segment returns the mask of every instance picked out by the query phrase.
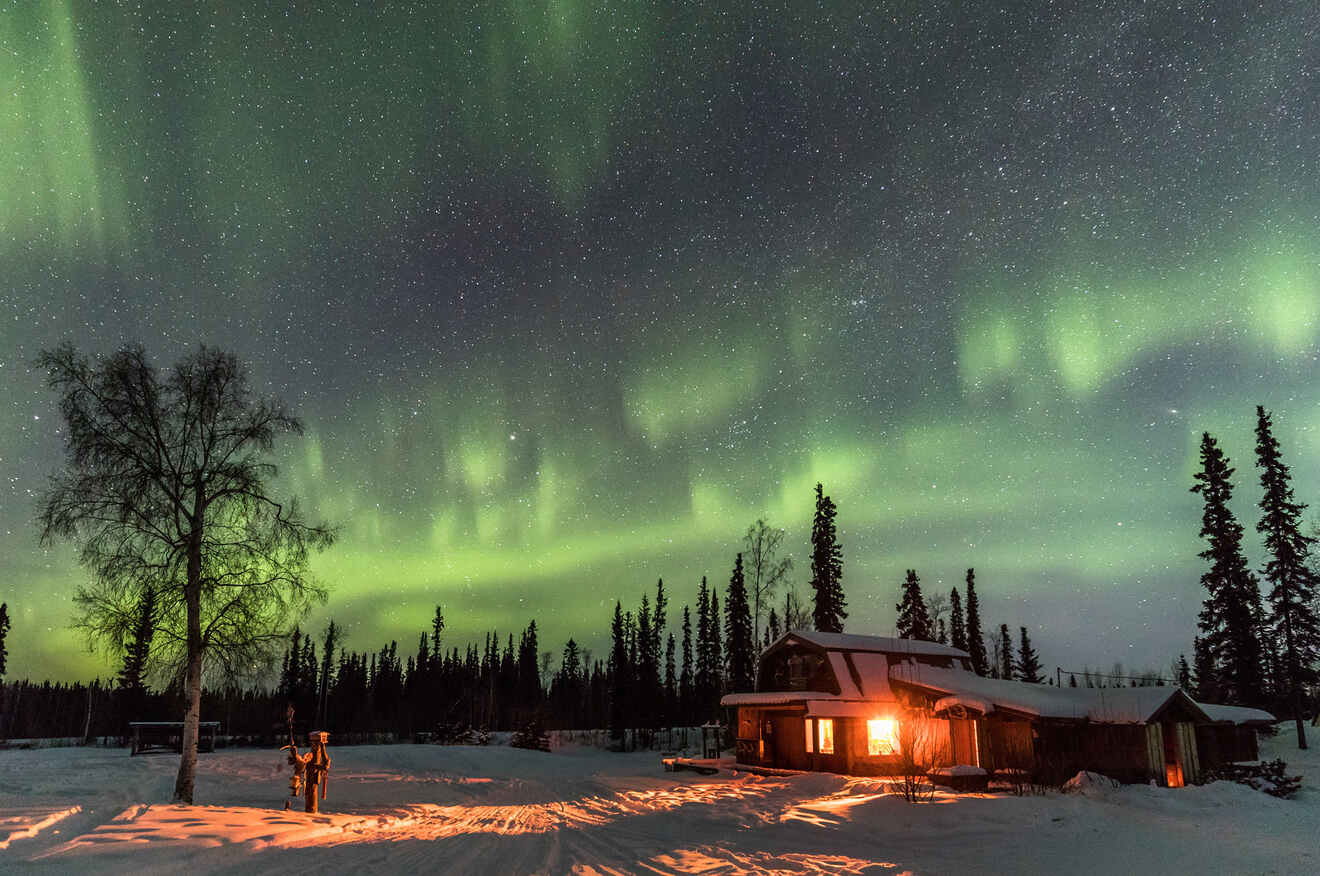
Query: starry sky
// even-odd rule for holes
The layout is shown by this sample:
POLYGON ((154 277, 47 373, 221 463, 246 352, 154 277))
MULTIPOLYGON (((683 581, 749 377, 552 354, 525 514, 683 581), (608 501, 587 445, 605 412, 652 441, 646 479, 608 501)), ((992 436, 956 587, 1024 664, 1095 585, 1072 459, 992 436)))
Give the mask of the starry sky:
POLYGON ((35 497, 61 458, 58 409, 30 362, 40 349, 68 339, 94 354, 137 340, 165 365, 202 342, 234 351, 251 364, 256 384, 293 404, 308 433, 281 446, 279 486, 340 527, 340 542, 313 565, 332 597, 311 623, 335 616, 359 650, 396 638, 407 651, 442 602, 454 644, 537 620, 547 649, 574 635, 600 653, 615 598, 631 606, 663 576, 678 614, 704 573, 723 587, 746 527, 759 516, 785 529, 796 589, 805 597, 813 484, 821 481, 838 506, 850 631, 890 634, 905 568, 944 593, 975 565, 986 625, 1028 625, 1046 666, 1164 667, 1190 644, 1200 600, 1199 501, 1190 492, 1200 432, 1215 432, 1238 467, 1236 507, 1257 565, 1254 404, 1270 407, 1301 501, 1320 501, 1320 9, 1312 1, 992 4, 971 2, 754 3, 533 0, 445 3, 108 3, 0 1, 0 596, 11 608, 9 677, 82 677, 114 670, 68 627, 80 572, 70 547, 38 548, 35 497))

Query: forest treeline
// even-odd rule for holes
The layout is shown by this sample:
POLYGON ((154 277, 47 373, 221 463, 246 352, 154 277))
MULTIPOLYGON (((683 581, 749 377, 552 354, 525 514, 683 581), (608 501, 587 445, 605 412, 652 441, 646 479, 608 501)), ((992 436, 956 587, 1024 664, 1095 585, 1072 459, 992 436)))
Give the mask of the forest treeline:
MULTIPOLYGON (((407 737, 420 733, 459 739, 467 729, 512 730, 534 725, 549 729, 609 728, 612 738, 642 741, 662 728, 725 720, 718 703, 725 693, 755 690, 759 650, 790 629, 841 632, 847 615, 834 503, 818 484, 812 531, 809 606, 786 582, 792 559, 780 555, 783 532, 758 519, 748 530, 724 588, 702 579, 692 601, 675 610, 663 579, 628 608, 617 601, 608 622, 608 652, 598 655, 572 637, 560 646, 544 649, 535 619, 516 632, 490 631, 479 642, 450 643, 441 607, 410 651, 393 641, 371 653, 348 650, 334 621, 317 637, 295 628, 283 650, 277 684, 209 687, 203 694, 203 718, 221 721, 227 734, 267 739, 286 729, 289 706, 299 727, 326 729, 342 738, 407 737)), ((896 628, 899 637, 942 642, 969 652, 973 671, 985 676, 1075 686, 1178 684, 1199 700, 1263 707, 1298 718, 1313 706, 1320 648, 1312 537, 1301 533, 1302 504, 1295 501, 1267 411, 1257 408, 1257 450, 1262 489, 1259 524, 1268 559, 1258 578, 1242 554, 1243 529, 1229 509, 1234 470, 1213 435, 1204 434, 1193 492, 1201 496, 1205 597, 1191 664, 1181 655, 1166 673, 1149 670, 1127 677, 1118 663, 1112 672, 1072 671, 1046 674, 1025 625, 983 628, 975 571, 967 568, 964 586, 926 596, 916 569, 908 569, 899 587, 896 628)), ((154 605, 147 588, 118 680, 88 684, 12 682, 1 687, 0 738, 121 736, 129 719, 169 719, 180 712, 184 697, 177 681, 154 691, 148 685, 154 605)), ((0 674, 4 668, 7 605, 0 605, 0 674)))

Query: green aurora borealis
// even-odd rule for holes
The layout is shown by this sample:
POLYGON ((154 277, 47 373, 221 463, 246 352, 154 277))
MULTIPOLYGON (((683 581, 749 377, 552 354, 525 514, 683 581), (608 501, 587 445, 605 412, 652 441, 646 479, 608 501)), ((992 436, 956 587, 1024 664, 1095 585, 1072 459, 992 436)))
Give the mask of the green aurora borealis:
POLYGON ((1189 647, 1201 596, 1197 498, 1188 492, 1201 431, 1215 432, 1238 469, 1235 506, 1256 562, 1253 405, 1270 407, 1300 500, 1320 504, 1320 8, 1304 0, 1243 12, 1238 4, 1063 3, 1026 14, 975 3, 669 4, 567 0, 447 4, 45 3, 0 4, 0 597, 11 609, 9 678, 107 674, 68 627, 79 571, 70 548, 37 548, 34 495, 60 458, 59 411, 29 364, 38 350, 67 339, 96 354, 135 339, 166 363, 201 341, 233 350, 305 419, 308 437, 285 445, 279 486, 343 528, 340 543, 314 563, 332 596, 324 612, 349 625, 349 648, 413 647, 436 602, 444 604, 450 645, 538 621, 547 650, 574 634, 599 654, 615 598, 632 607, 663 576, 678 616, 704 573, 723 588, 743 531, 758 515, 787 528, 798 590, 805 595, 812 487, 820 480, 838 504, 850 631, 890 633, 904 568, 945 592, 975 565, 986 624, 1027 624, 1047 666, 1163 666, 1189 647))

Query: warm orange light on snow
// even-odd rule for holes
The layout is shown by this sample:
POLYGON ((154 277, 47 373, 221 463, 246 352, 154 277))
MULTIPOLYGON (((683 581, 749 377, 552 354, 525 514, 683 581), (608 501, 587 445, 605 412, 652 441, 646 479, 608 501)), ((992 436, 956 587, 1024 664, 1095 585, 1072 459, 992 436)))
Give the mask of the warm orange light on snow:
POLYGON ((867 721, 867 733, 868 755, 873 756, 887 756, 899 754, 899 745, 897 737, 897 721, 890 719, 874 719, 867 721))

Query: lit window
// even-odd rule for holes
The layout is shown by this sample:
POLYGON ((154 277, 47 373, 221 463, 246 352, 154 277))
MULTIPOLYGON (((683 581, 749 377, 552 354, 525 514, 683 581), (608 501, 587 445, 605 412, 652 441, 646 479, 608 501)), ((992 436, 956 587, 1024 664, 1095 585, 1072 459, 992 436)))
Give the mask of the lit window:
POLYGON ((834 754, 834 747, 833 719, 818 719, 818 752, 824 754, 834 754))
POLYGON ((887 756, 894 755, 900 752, 896 733, 896 722, 892 720, 877 719, 867 721, 868 741, 868 756, 887 756))
POLYGON ((804 720, 805 728, 805 749, 807 753, 813 753, 813 733, 812 720, 809 718, 804 720))

